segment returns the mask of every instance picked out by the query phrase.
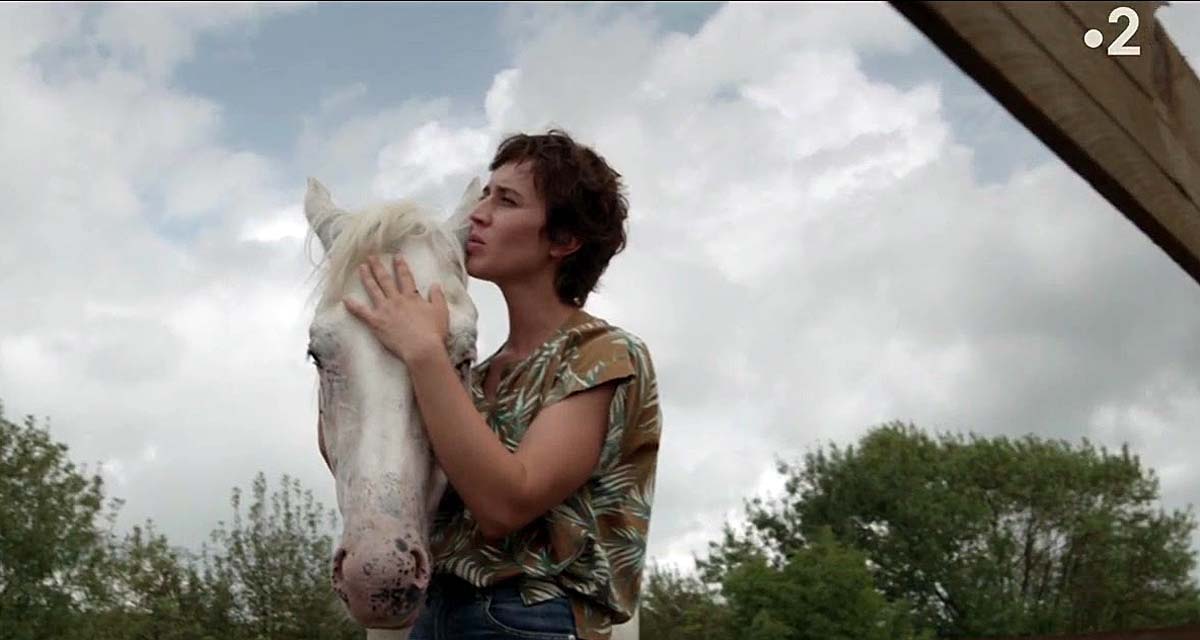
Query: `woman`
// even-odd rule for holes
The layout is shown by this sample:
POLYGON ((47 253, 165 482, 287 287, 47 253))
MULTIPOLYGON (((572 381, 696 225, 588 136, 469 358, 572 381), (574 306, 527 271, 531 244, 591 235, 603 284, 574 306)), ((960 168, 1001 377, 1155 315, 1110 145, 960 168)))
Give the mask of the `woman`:
POLYGON ((465 391, 444 349, 449 314, 440 290, 433 288, 427 301, 419 295, 407 267, 398 258, 394 280, 376 259, 360 273, 373 301, 369 307, 346 301, 349 310, 368 324, 381 343, 407 363, 432 448, 451 485, 437 515, 432 538, 435 578, 412 638, 609 638, 612 625, 627 621, 637 608, 648 529, 661 418, 654 370, 644 342, 582 309, 612 257, 624 248, 627 205, 619 175, 598 154, 554 129, 543 135, 515 135, 502 142, 490 165, 491 177, 472 215, 466 265, 471 276, 497 284, 505 299, 509 323, 509 337, 497 352, 474 367, 465 391))

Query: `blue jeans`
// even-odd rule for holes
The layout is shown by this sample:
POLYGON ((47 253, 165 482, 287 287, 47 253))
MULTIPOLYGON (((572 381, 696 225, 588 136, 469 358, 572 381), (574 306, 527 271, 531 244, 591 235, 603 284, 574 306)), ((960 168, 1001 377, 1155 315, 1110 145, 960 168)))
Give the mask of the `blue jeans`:
POLYGON ((409 640, 575 640, 576 628, 571 606, 567 598, 557 598, 530 606, 524 606, 514 580, 483 589, 477 589, 456 577, 438 574, 427 591, 426 605, 415 625, 409 640))

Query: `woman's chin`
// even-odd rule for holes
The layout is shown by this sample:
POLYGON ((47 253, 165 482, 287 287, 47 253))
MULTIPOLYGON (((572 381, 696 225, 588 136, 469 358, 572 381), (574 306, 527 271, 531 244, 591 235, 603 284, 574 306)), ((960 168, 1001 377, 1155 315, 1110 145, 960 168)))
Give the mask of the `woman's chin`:
POLYGON ((492 281, 489 273, 486 269, 482 269, 475 265, 468 263, 466 270, 469 276, 476 279, 486 281, 492 281))

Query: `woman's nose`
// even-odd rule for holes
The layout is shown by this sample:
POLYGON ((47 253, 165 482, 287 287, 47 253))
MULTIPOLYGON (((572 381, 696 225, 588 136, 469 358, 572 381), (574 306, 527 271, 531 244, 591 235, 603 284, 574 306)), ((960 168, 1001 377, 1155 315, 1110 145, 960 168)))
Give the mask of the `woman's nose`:
POLYGON ((490 211, 487 199, 485 199, 476 204, 476 205, 468 216, 468 220, 476 224, 485 224, 487 219, 490 219, 490 211))

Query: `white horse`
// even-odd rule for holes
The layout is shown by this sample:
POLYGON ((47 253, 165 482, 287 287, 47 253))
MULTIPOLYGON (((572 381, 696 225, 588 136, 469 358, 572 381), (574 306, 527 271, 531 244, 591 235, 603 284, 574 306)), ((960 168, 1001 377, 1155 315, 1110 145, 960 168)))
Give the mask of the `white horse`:
MULTIPOLYGON (((371 254, 384 255, 383 264, 392 272, 391 254, 402 254, 423 296, 435 281, 441 285, 450 311, 448 353, 465 377, 476 356, 477 309, 468 294, 464 247, 469 229, 468 215, 481 195, 479 179, 471 181, 451 217, 438 224, 411 202, 391 202, 351 215, 335 206, 326 188, 310 177, 304 207, 310 230, 326 251, 319 287, 321 294, 310 328, 309 352, 320 374, 318 445, 336 481, 336 496, 344 527, 332 559, 332 586, 351 618, 368 629, 367 640, 406 640, 419 613, 433 572, 428 544, 434 511, 445 490, 447 480, 433 457, 405 365, 378 342, 366 327, 346 310, 340 301, 346 296, 367 304, 368 298, 355 269, 371 254)), ((613 640, 637 639, 637 618, 614 629, 613 640)))

